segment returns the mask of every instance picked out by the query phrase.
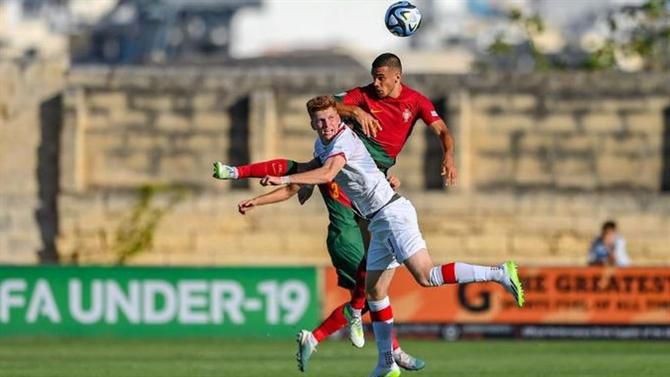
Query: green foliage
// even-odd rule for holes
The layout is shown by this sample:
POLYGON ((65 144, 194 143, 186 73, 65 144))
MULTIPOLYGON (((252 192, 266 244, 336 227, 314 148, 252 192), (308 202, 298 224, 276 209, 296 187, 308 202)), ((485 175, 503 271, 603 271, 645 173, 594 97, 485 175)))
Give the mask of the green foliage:
POLYGON ((122 220, 115 232, 114 242, 110 248, 118 264, 123 264, 131 257, 152 248, 155 231, 162 218, 171 211, 180 202, 186 197, 187 193, 185 188, 177 186, 168 186, 144 185, 139 190, 139 198, 128 217, 122 220), (155 204, 155 198, 160 195, 165 198, 165 203, 161 205, 155 204))
MULTIPOLYGON (((607 29, 603 43, 593 51, 587 53, 586 58, 576 68, 591 70, 615 69, 619 58, 634 57, 642 59, 642 70, 670 70, 670 0, 648 0, 640 5, 624 6, 609 13, 606 19, 606 25, 607 29)), ((551 60, 543 53, 536 48, 536 40, 545 30, 545 23, 538 14, 525 14, 516 8, 508 13, 507 18, 511 25, 518 27, 523 33, 535 62, 535 70, 542 70, 564 68, 561 64, 551 60)), ((489 47, 489 52, 495 55, 508 55, 514 51, 513 47, 506 44, 501 34, 489 47)))

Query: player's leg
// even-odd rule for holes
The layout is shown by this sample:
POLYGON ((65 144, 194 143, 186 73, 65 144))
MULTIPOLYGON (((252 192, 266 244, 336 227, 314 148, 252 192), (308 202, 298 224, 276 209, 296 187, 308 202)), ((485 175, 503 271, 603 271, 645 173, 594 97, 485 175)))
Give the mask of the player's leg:
POLYGON ((366 263, 365 258, 363 258, 357 269, 355 276, 355 284, 351 292, 351 299, 344 307, 344 315, 347 321, 346 325, 349 327, 349 336, 353 345, 359 348, 363 348, 365 341, 365 337, 362 322, 362 316, 366 310, 366 304, 367 302, 365 289, 366 269, 366 263))
POLYGON ((213 163, 213 177, 224 180, 231 179, 256 178, 262 178, 269 175, 274 176, 281 176, 295 173, 298 165, 298 163, 294 161, 285 159, 275 159, 272 160, 244 165, 233 166, 224 164, 221 162, 217 161, 213 163))
POLYGON ((426 249, 422 249, 406 260, 404 264, 412 274, 417 282, 425 287, 429 287, 440 286, 446 284, 462 284, 476 282, 496 282, 502 285, 514 298, 519 307, 523 306, 524 300, 524 294, 522 285, 518 275, 517 268, 514 262, 508 261, 500 265, 494 266, 487 266, 475 265, 458 262, 435 266, 432 261, 426 249))
POLYGON ((406 199, 401 199, 394 203, 394 216, 390 216, 391 235, 388 241, 396 251, 396 258, 405 265, 419 284, 425 287, 440 286, 446 284, 460 284, 476 282, 497 282, 504 286, 506 290, 512 294, 518 306, 522 306, 524 301, 523 290, 521 283, 518 277, 516 265, 510 261, 497 266, 483 266, 464 263, 451 263, 435 266, 429 254, 419 229, 415 210, 412 204, 406 199))
POLYGON ((400 370, 393 356, 393 312, 388 295, 388 288, 395 272, 395 268, 384 270, 374 270, 368 271, 366 287, 370 312, 375 340, 378 350, 378 360, 377 365, 371 375, 373 377, 388 377, 400 375, 400 370))
MULTIPOLYGON (((328 229, 327 247, 332 263, 336 270, 339 286, 349 290, 353 289, 356 284, 357 269, 364 257, 363 240, 351 213, 350 218, 346 217, 349 213, 343 210, 340 216, 331 216, 331 222, 328 229)), ((348 322, 345 316, 345 302, 334 309, 324 321, 311 331, 303 330, 298 334, 298 349, 297 356, 298 366, 301 371, 305 371, 311 356, 316 350, 318 344, 332 334, 346 326, 348 322)), ((360 348, 365 343, 362 335, 357 338, 349 337, 354 345, 360 348)), ((329 210, 333 210, 329 205, 329 210)))
MULTIPOLYGON (((352 292, 352 299, 349 306, 344 309, 347 316, 350 337, 355 336, 351 334, 360 334, 360 339, 364 339, 364 334, 361 316, 366 312, 366 296, 365 292, 366 270, 366 261, 364 260, 361 264, 356 274, 356 286, 352 292), (349 308, 353 309, 348 313, 349 308)), ((424 360, 413 356, 405 352, 401 347, 396 334, 395 330, 392 335, 392 346, 394 359, 401 368, 412 371, 422 370, 426 365, 424 360)), ((369 248, 371 236, 368 230, 369 222, 357 216, 356 218, 365 246, 365 251, 369 248)), ((351 339, 353 344, 355 339, 351 339)))
MULTIPOLYGON (((365 260, 364 258, 356 274, 356 285, 352 291, 352 299, 345 307, 344 313, 348 322, 350 339, 355 346, 358 338, 364 341, 364 332, 362 322, 362 317, 368 310, 365 289, 366 271, 365 260)), ((422 370, 426 365, 424 360, 413 356, 403 350, 397 337, 395 330, 392 335, 392 346, 394 359, 401 368, 412 371, 422 370)))
POLYGON ((374 335, 378 350, 378 363, 371 376, 400 376, 400 370, 393 356, 393 314, 388 293, 388 287, 399 264, 388 245, 387 241, 391 235, 390 222, 383 220, 370 223, 370 231, 372 236, 366 259, 367 263, 366 291, 374 335))

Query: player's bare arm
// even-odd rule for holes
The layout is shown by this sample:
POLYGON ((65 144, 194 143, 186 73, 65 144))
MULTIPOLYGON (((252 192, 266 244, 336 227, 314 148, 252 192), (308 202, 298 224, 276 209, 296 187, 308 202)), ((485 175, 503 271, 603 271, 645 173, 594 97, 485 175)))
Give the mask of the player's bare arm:
POLYGON ((401 186, 401 182, 399 178, 397 176, 393 175, 389 175, 387 178, 387 180, 393 189, 396 190, 401 186))
POLYGON ((336 106, 336 110, 340 116, 354 118, 361 126, 365 135, 369 137, 376 137, 378 131, 382 129, 380 124, 378 120, 358 106, 352 105, 346 105, 342 103, 338 102, 336 106))
POLYGON ((277 203, 288 200, 298 192, 301 186, 297 184, 291 184, 276 189, 270 192, 238 203, 238 210, 240 214, 244 215, 256 207, 259 206, 277 203))
MULTIPOLYGON (((288 184, 311 185, 323 184, 333 181, 335 177, 342 169, 346 163, 346 158, 342 155, 335 155, 326 160, 326 162, 321 166, 305 172, 281 177, 276 177, 268 176, 261 179, 261 185, 266 186, 271 185, 275 186, 288 184)), ((315 159, 311 164, 315 164, 319 161, 315 159)))
POLYGON ((457 173, 454 156, 454 143, 450 131, 443 120, 437 120, 429 125, 439 139, 443 149, 443 157, 441 174, 443 178, 445 186, 451 186, 455 184, 457 176, 457 173))

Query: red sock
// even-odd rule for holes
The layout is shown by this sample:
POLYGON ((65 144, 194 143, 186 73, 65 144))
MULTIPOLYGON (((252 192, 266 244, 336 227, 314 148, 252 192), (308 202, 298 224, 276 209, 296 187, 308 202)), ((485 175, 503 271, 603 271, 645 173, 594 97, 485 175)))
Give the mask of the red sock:
POLYGON ((444 284, 453 284, 457 283, 457 281, 455 271, 455 264, 453 263, 448 263, 450 264, 445 264, 441 266, 441 270, 443 278, 444 284))
POLYGON ((316 340, 320 342, 327 337, 343 327, 348 323, 343 313, 344 303, 335 309, 331 313, 317 328, 312 331, 313 335, 316 340))
POLYGON ((359 266, 356 275, 356 285, 352 291, 352 295, 350 303, 352 308, 356 309, 361 310, 365 307, 366 301, 365 285, 366 273, 366 263, 364 259, 359 266))
POLYGON ((296 162, 284 159, 277 159, 246 165, 236 166, 238 173, 238 178, 262 178, 269 175, 272 176, 281 176, 286 175, 296 162))

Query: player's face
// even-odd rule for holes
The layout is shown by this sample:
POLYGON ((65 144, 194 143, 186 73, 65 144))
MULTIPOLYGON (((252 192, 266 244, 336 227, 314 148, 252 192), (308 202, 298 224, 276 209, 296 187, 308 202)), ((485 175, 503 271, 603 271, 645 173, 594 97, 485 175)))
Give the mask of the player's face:
POLYGON ((383 67, 374 68, 372 71, 373 85, 375 89, 376 95, 380 98, 384 98, 390 95, 399 84, 401 75, 398 69, 382 66, 383 67))
POLYGON ((315 112, 311 117, 311 124, 313 129, 316 130, 320 138, 327 141, 332 139, 336 134, 341 123, 341 120, 339 115, 334 107, 329 107, 329 108, 315 112))

